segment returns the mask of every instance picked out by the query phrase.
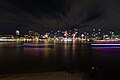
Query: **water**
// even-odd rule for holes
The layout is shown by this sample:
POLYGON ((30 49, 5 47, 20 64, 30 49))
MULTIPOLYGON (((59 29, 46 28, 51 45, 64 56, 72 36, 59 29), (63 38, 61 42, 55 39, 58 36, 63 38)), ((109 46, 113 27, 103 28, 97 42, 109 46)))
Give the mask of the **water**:
MULTIPOLYGON (((99 75, 101 78, 102 79, 110 79, 117 80, 118 76, 119 78, 120 70, 119 72, 120 64, 120 49, 119 47, 103 48, 92 47, 88 44, 74 43, 58 43, 54 44, 46 45, 42 47, 36 48, 38 47, 20 47, 21 43, 7 43, 3 42, 5 43, 0 43, 0 72, 1 74, 6 73, 20 73, 39 72, 43 72, 58 71, 77 72, 91 72, 92 69, 90 68, 95 67, 99 71, 99 75)), ((50 44, 48 43, 41 43, 44 44, 50 44)))

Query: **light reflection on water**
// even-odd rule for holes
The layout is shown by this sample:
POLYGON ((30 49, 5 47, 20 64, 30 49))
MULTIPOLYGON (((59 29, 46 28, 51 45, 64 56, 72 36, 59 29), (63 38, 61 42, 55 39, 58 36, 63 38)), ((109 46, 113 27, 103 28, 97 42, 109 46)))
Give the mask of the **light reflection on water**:
POLYGON ((120 47, 91 47, 92 60, 92 64, 100 68, 100 69, 102 76, 103 74, 104 80, 111 80, 118 79, 119 78, 119 74, 120 68, 119 70, 120 64, 120 47))
POLYGON ((114 51, 117 52, 115 51, 120 51, 120 47, 118 46, 113 47, 115 46, 111 47, 113 46, 109 47, 92 47, 93 50, 106 51, 110 52, 114 51))
MULTIPOLYGON (((47 71, 51 71, 68 70, 73 70, 77 71, 82 70, 86 70, 92 66, 96 66, 102 69, 107 70, 105 69, 112 70, 112 67, 116 68, 119 66, 120 60, 120 55, 119 57, 120 52, 120 48, 112 47, 108 48, 102 47, 95 47, 93 48, 88 45, 90 44, 84 44, 78 43, 72 42, 74 43, 58 43, 51 45, 44 45, 44 47, 20 47, 21 44, 15 43, 14 44, 12 43, 7 44, 7 43, 4 44, 0 43, 0 64, 2 64, 0 67, 0 72, 3 73, 8 73, 9 71, 16 72, 34 72, 47 71)), ((41 44, 49 44, 48 42, 44 43, 41 44)), ((38 44, 37 42, 36 44, 38 44)), ((53 43, 49 43, 51 44, 53 43)))

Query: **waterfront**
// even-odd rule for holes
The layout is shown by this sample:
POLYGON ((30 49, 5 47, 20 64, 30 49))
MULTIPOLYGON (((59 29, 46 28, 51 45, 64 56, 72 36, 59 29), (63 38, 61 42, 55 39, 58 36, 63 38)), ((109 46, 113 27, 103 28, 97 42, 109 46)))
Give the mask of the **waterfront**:
MULTIPOLYGON (((120 60, 120 48, 118 47, 102 48, 96 47, 92 48, 88 43, 81 44, 83 43, 41 43, 44 44, 51 44, 51 46, 46 45, 43 47, 38 47, 33 48, 27 47, 21 47, 20 45, 24 43, 8 42, 2 42, 0 45, 0 73, 2 74, 6 74, 30 73, 49 72, 54 72, 65 71, 69 73, 84 72, 86 73, 90 71, 92 67, 94 67, 98 69, 100 74, 99 75, 101 79, 108 79, 117 80, 114 78, 118 78, 119 72, 120 74, 119 70, 120 64, 119 66, 120 60)), ((39 44, 38 42, 37 44, 39 44)))

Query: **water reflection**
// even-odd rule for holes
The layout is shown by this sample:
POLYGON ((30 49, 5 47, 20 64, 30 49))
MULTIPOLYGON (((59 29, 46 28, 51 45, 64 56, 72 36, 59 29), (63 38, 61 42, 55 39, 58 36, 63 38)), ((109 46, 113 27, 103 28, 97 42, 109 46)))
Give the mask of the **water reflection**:
POLYGON ((92 47, 92 49, 97 50, 106 51, 110 52, 111 51, 116 51, 116 50, 120 51, 120 47, 92 47))
POLYGON ((52 44, 54 43, 49 43, 46 41, 47 42, 39 43, 34 43, 37 44, 44 44, 44 47, 28 47, 21 47, 20 45, 22 44, 12 44, 13 45, 12 47, 10 42, 7 46, 3 44, 0 44, 0 64, 2 64, 0 67, 0 72, 7 72, 10 70, 18 72, 21 71, 36 71, 53 71, 70 70, 74 70, 78 71, 81 70, 85 70, 93 66, 97 67, 101 69, 101 68, 107 70, 105 69, 111 68, 108 70, 112 69, 111 67, 119 66, 118 65, 120 62, 120 55, 119 57, 120 52, 120 48, 112 48, 114 47, 106 48, 100 48, 90 47, 89 44, 75 43, 76 42, 70 43, 60 43, 52 44), (19 45, 19 47, 17 46, 19 45))
POLYGON ((117 64, 119 64, 120 60, 119 56, 120 58, 119 54, 120 56, 120 48, 118 47, 95 47, 93 48, 92 49, 92 57, 93 61, 95 64, 104 66, 104 65, 108 67, 116 66, 116 65, 120 66, 117 64), (110 64, 109 65, 109 63, 110 63, 110 64), (110 65, 111 65, 112 66, 110 66, 110 65))
POLYGON ((118 72, 120 65, 119 66, 120 62, 120 48, 118 47, 93 47, 95 48, 91 48, 92 58, 92 62, 93 64, 101 69, 102 75, 105 79, 105 80, 112 79, 114 80, 116 78, 120 76, 117 76, 117 75, 119 71, 118 72))
POLYGON ((49 45, 46 45, 43 51, 44 52, 43 55, 45 61, 47 61, 49 58, 51 50, 48 46, 49 45))
POLYGON ((72 56, 74 60, 76 57, 76 43, 74 41, 72 44, 72 53, 73 55, 72 56))

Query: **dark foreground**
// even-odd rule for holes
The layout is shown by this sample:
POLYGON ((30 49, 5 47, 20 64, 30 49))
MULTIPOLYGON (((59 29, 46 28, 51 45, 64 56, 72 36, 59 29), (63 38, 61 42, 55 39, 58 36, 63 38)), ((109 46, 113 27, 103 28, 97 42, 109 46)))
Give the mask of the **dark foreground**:
POLYGON ((64 72, 51 72, 37 73, 22 74, 8 74, 0 75, 0 80, 90 80, 90 77, 85 74, 81 73, 73 73, 73 74, 66 72, 62 71, 64 72))

